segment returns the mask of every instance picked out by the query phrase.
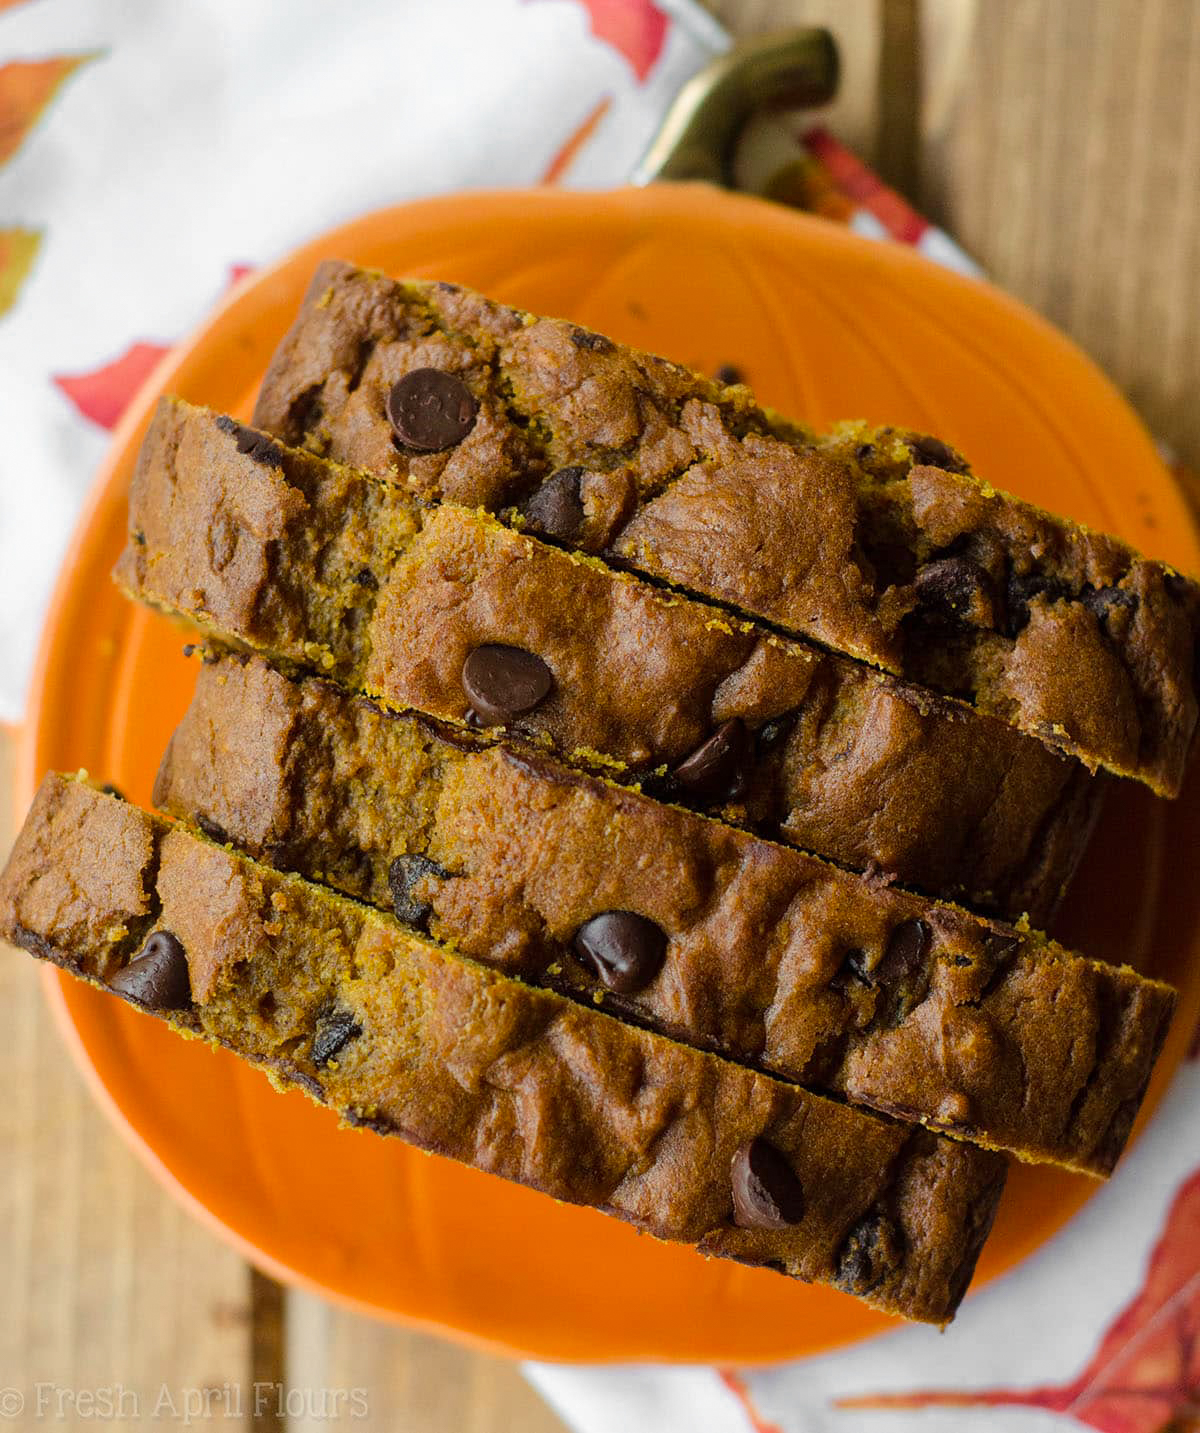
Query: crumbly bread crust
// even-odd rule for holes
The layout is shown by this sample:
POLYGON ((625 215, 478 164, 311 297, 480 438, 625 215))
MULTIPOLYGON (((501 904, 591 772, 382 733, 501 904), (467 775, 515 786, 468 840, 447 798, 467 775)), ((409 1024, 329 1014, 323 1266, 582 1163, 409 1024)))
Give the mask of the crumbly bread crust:
POLYGON ((391 715, 320 680, 290 681, 257 658, 224 657, 202 668, 192 705, 168 746, 155 788, 155 804, 264 859, 390 910, 396 899, 395 861, 405 875, 398 910, 468 955, 528 980, 558 987, 687 1041, 808 1085, 1032 1160, 1053 1162, 1096 1175, 1108 1174, 1123 1146, 1170 1019, 1174 992, 1129 970, 1087 960, 1034 933, 976 918, 565 767, 535 752, 494 745, 410 716, 391 715), (653 921, 668 939, 662 971, 636 992, 612 993, 572 948, 584 923, 609 910, 632 911, 653 921))
POLYGON ((705 805, 669 774, 723 724, 736 719, 747 732, 743 791, 734 799, 711 795, 708 804, 739 824, 859 868, 875 867, 915 887, 1046 925, 1088 840, 1103 791, 1081 765, 1004 724, 844 658, 838 658, 512 531, 490 518, 450 504, 426 512, 401 488, 280 444, 187 404, 163 400, 144 445, 130 499, 130 542, 117 574, 131 594, 183 614, 210 632, 283 660, 322 671, 389 704, 462 723, 471 710, 462 679, 467 656, 482 643, 500 643, 535 653, 554 674, 551 694, 513 727, 571 759, 601 763, 662 797, 705 805))
POLYGON ((796 1278, 836 1285, 889 1312, 940 1324, 952 1318, 991 1222, 1006 1170, 999 1157, 839 1104, 627 1025, 549 991, 533 989, 422 939, 386 915, 274 871, 69 778, 51 775, 44 782, 0 881, 0 935, 100 986, 119 980, 152 932, 170 931, 186 953, 191 1002, 162 1016, 178 1029, 222 1045, 337 1111, 345 1122, 411 1142, 574 1203, 595 1205, 663 1238, 696 1245, 702 1252, 778 1269, 796 1278), (803 1195, 799 1220, 775 1229, 735 1224, 729 1172, 739 1146, 766 1137, 786 1161, 803 1195))
POLYGON ((1141 779, 1162 794, 1177 795, 1197 720, 1196 650, 1200 624, 1200 587, 1118 541, 1037 509, 974 479, 960 454, 922 435, 851 424, 823 439, 759 407, 745 386, 728 386, 564 322, 533 317, 452 285, 392 279, 336 261, 319 267, 300 314, 276 353, 259 396, 254 422, 294 443, 397 479, 427 499, 447 499, 500 512, 517 521, 531 499, 568 473, 579 504, 578 518, 555 535, 573 547, 608 557, 951 695, 960 696, 1087 763, 1141 779), (386 410, 389 390, 403 375, 429 366, 460 377, 478 402, 478 418, 463 440, 444 451, 423 454, 396 447, 386 410))

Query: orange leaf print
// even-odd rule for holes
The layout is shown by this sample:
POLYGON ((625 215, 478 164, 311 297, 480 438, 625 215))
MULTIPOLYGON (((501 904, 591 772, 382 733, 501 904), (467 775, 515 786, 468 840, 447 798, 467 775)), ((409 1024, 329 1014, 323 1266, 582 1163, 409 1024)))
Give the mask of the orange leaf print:
POLYGON ((42 236, 40 231, 13 228, 0 231, 0 315, 6 313, 14 304, 21 286, 28 275, 40 246, 42 236))
POLYGON ((1104 1333, 1092 1359, 1075 1379, 1062 1385, 1019 1391, 1000 1389, 975 1392, 930 1391, 857 1397, 838 1401, 841 1408, 883 1409, 1017 1405, 1064 1413, 1080 1424, 1103 1433, 1182 1433, 1200 1428, 1200 1169, 1181 1185, 1170 1210, 1162 1235, 1151 1254, 1142 1288, 1104 1333))
POLYGON ((138 390, 168 349, 162 345, 138 341, 116 360, 89 373, 74 376, 54 375, 53 382, 67 396, 82 415, 103 428, 112 430, 138 390))
POLYGON ((668 16, 651 0, 578 0, 588 15, 590 30, 597 39, 611 45, 627 60, 639 82, 644 82, 662 52, 668 27, 668 16))
POLYGON ((551 185, 558 183, 569 169, 580 151, 593 135, 612 104, 612 95, 606 95, 598 102, 581 123, 567 138, 554 155, 542 175, 541 183, 551 185))
POLYGON ((39 61, 15 61, 0 67, 0 165, 10 160, 65 81, 79 68, 97 57, 102 52, 90 52, 78 55, 54 57, 39 61))

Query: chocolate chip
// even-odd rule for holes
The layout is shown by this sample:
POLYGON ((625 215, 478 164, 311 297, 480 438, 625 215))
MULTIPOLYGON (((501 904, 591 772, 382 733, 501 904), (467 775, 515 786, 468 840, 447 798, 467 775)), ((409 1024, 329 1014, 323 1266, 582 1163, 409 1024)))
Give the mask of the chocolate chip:
POLYGON ((789 1161, 772 1143, 760 1136, 745 1143, 735 1152, 730 1169, 735 1221, 739 1227, 754 1229, 780 1229, 796 1224, 803 1216, 805 1205, 803 1190, 789 1161))
POLYGON ((376 1112, 351 1107, 341 1111, 341 1117, 345 1124, 357 1129, 365 1129, 380 1135, 390 1135, 396 1133, 396 1126, 389 1118, 376 1112))
POLYGON ((1018 933, 1006 927, 992 927, 984 937, 985 968, 989 973, 975 1000, 982 1001, 990 997, 1006 978, 1021 948, 1022 940, 1018 933))
POLYGON ((857 445, 853 456, 858 463, 865 463, 875 455, 875 445, 869 442, 857 445))
POLYGON ((526 502, 523 513, 530 528, 537 533, 566 542, 578 536, 585 515, 581 494, 582 479, 586 470, 581 467, 566 467, 552 474, 526 502))
POLYGON ((1132 613, 1136 612, 1139 604, 1139 597, 1137 593, 1112 586, 1103 588, 1085 587, 1080 595, 1082 603, 1102 625, 1114 609, 1122 609, 1132 613))
POLYGON ((147 540, 144 532, 136 529, 132 534, 132 540, 135 545, 142 546, 146 545, 147 540))
POLYGON ((365 588, 374 590, 378 588, 378 580, 372 571, 368 568, 364 567, 359 570, 355 575, 354 580, 356 584, 365 588))
POLYGON ((604 984, 618 993, 633 993, 646 987, 659 973, 666 955, 667 937, 658 925, 644 916, 624 910, 602 912, 585 922, 575 934, 573 943, 576 953, 589 965, 604 984))
POLYGON ((923 606, 935 608, 960 621, 970 620, 978 606, 985 605, 990 612, 990 580, 986 572, 970 559, 962 556, 952 556, 928 562, 918 570, 915 580, 917 596, 923 606))
POLYGON ((615 346, 611 340, 600 334, 577 327, 571 330, 571 341, 574 346, 582 350, 607 353, 613 350, 615 346))
POLYGON ((1178 573, 1169 571, 1164 573, 1163 580, 1164 586, 1168 594, 1177 601, 1182 601, 1194 595, 1196 590, 1196 584, 1191 580, 1178 573))
POLYGON ((159 930, 150 935, 139 954, 109 981, 112 990, 151 1011, 174 1011, 186 1008, 191 1002, 189 966, 183 946, 174 934, 166 930, 159 930))
POLYGON ((448 879, 451 873, 424 855, 406 854, 393 859, 388 870, 388 882, 396 917, 403 922, 419 929, 426 929, 429 916, 432 912, 432 904, 414 895, 415 886, 426 876, 448 879))
POLYGON ((868 966, 866 954, 861 948, 853 948, 844 955, 838 970, 830 984, 839 991, 844 991, 853 980, 861 984, 869 987, 875 984, 874 978, 868 966))
POLYGON ((1011 637, 1016 637, 1028 623, 1030 616, 1028 601, 1046 590, 1048 584, 1039 576, 1033 573, 1023 575, 1012 572, 1008 578, 1005 597, 1006 615, 1006 633, 1011 637))
POLYGON ((101 792, 118 800, 124 801, 126 798, 118 786, 112 783, 104 783, 100 788, 101 792))
POLYGON ((725 363, 718 366, 715 373, 715 377, 717 381, 727 385, 741 384, 745 381, 743 372, 739 367, 731 363, 725 363))
POLYGON ((1016 954, 1022 942, 1022 938, 1015 928, 997 925, 993 925, 988 930, 984 938, 985 949, 994 960, 1011 960, 1016 954))
POLYGON ((235 438, 237 451, 248 457, 254 462, 272 468, 278 468, 283 465, 284 457, 281 447, 267 435, 239 423, 228 415, 218 415, 215 421, 219 429, 235 438))
POLYGON ((194 816, 195 824, 209 839, 219 845, 226 845, 229 841, 228 833, 217 823, 200 812, 195 812, 194 816))
POLYGON ((318 1068, 322 1068, 350 1042, 362 1034, 362 1027, 349 1011, 335 1009, 320 1017, 311 1048, 312 1063, 318 1068))
POLYGON ((761 757, 768 756, 782 746, 794 726, 794 716, 790 715, 776 718, 764 724, 757 732, 755 743, 757 755, 761 757))
POLYGON ((745 725, 739 717, 725 722, 672 772, 675 782, 691 796, 707 801, 738 799, 745 792, 751 756, 751 741, 745 725))
POLYGON ((851 1229, 838 1256, 834 1283, 843 1290, 861 1296, 869 1294, 889 1271, 899 1266, 903 1253, 902 1237, 891 1219, 876 1210, 866 1215, 851 1229))
POLYGON ((551 670, 542 659, 524 649, 498 644, 484 644, 472 650, 463 666, 461 681, 472 708, 486 725, 505 725, 513 719, 536 708, 552 690, 554 684, 551 670))
POLYGON ((916 464, 935 467, 950 472, 962 474, 970 471, 963 457, 941 440, 928 435, 910 435, 908 439, 916 464))
POLYGON ((874 975, 878 982, 887 985, 895 984, 906 980, 919 970, 930 947, 932 932, 927 922, 919 918, 904 922, 895 928, 888 941, 883 958, 875 968, 874 975))
POLYGON ((1066 595, 1066 589, 1061 585, 1035 572, 1024 574, 1010 572, 1007 580, 1005 598, 1007 636, 1015 638, 1025 627, 1030 619, 1029 603, 1036 596, 1045 595, 1052 601, 1060 599, 1066 595))
POLYGON ((422 368, 406 374, 392 386, 387 402, 387 414, 399 443, 408 448, 423 452, 441 451, 456 445, 472 430, 477 418, 478 404, 464 382, 455 375, 433 368, 422 368))

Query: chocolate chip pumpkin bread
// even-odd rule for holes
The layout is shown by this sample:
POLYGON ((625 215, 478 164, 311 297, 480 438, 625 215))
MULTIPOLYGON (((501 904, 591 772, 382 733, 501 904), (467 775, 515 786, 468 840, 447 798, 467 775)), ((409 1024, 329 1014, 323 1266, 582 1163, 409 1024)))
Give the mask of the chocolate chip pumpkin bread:
POLYGON ((1200 586, 1118 542, 996 491, 971 475, 962 457, 934 438, 853 424, 823 440, 757 406, 745 386, 728 386, 565 322, 536 318, 452 285, 396 280, 332 261, 319 267, 299 316, 277 351, 254 411, 257 425, 335 459, 393 476, 424 497, 483 506, 574 548, 615 560, 974 704, 1093 766, 1138 778, 1163 795, 1177 794, 1197 720, 1196 665, 1200 586))
POLYGON ((256 658, 225 656, 202 667, 192 705, 168 746, 155 788, 154 803, 267 861, 376 904, 470 956, 534 983, 548 984, 680 1039, 850 1100, 1033 1160, 1054 1162, 1099 1176, 1109 1173, 1125 1141, 1170 1019, 1174 992, 1127 969, 1088 961, 1034 933, 978 919, 561 765, 538 753, 438 727, 416 716, 390 714, 319 679, 292 682, 256 658))
POLYGON ((319 459, 185 403, 163 401, 146 440, 130 497, 130 541, 117 576, 131 594, 186 616, 205 630, 283 660, 314 667, 395 707, 412 707, 446 720, 505 724, 575 760, 597 761, 675 801, 721 810, 731 819, 859 868, 872 864, 909 884, 1045 924, 1086 843, 1101 792, 1082 766, 1000 722, 886 676, 529 538, 455 504, 424 511, 398 486, 319 459))
POLYGON ((887 1311, 936 1323, 948 1322, 962 1297, 993 1216, 1006 1171, 1000 1157, 814 1095, 620 1022, 595 1009, 502 976, 415 934, 391 918, 189 834, 76 780, 51 775, 45 780, 0 882, 0 936, 261 1067, 281 1086, 297 1085, 351 1124, 395 1136, 571 1202, 599 1207, 659 1236, 723 1256, 844 1289, 887 1311))

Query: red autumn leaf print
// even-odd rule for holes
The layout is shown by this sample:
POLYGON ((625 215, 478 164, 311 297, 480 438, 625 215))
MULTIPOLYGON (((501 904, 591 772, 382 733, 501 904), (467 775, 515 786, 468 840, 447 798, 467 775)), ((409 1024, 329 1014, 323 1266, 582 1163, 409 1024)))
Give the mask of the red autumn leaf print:
POLYGON ((558 183, 569 169, 580 151, 593 135, 612 104, 612 95, 605 95, 593 108, 581 123, 572 132, 555 153, 542 175, 541 183, 551 185, 558 183))
POLYGON ((858 1397, 839 1401, 838 1407, 880 1409, 1019 1405, 1062 1413, 1099 1433, 1188 1433, 1200 1429, 1200 1173, 1199 1169, 1179 1188, 1157 1246, 1152 1251, 1141 1291, 1108 1328, 1088 1365, 1071 1383, 1025 1391, 991 1390, 976 1392, 933 1391, 858 1397))
POLYGON ((577 0, 588 14, 590 30, 596 38, 611 45, 627 60, 639 82, 644 82, 662 52, 668 27, 668 17, 650 0, 577 0))
POLYGON ((6 313, 14 304, 22 285, 29 273, 41 243, 42 232, 18 228, 0 230, 0 315, 6 313))
POLYGON ((838 140, 823 126, 813 126, 802 135, 802 142, 808 154, 820 163, 830 178, 834 189, 854 205, 870 212, 880 223, 891 238, 915 246, 930 226, 928 221, 910 206, 899 193, 883 183, 879 176, 838 140))
MULTIPOLYGON (((116 360, 89 373, 77 375, 53 375, 53 382, 67 396, 82 415, 100 426, 111 430, 119 420, 131 400, 169 346, 147 342, 135 342, 116 360)), ((253 265, 237 263, 229 266, 226 291, 255 270, 253 265)), ((0 301, 3 296, 3 281, 0 273, 0 301)))
POLYGON ((718 1376, 740 1404, 746 1415, 753 1433, 783 1433, 779 1425, 766 1422, 757 1411, 744 1378, 734 1369, 716 1369, 718 1376))
POLYGON ((0 67, 0 165, 12 158, 32 128, 65 81, 79 68, 97 57, 100 51, 69 56, 58 56, 39 61, 10 63, 0 67))
POLYGON ((135 394, 168 349, 165 345, 141 342, 132 345, 116 360, 91 372, 75 376, 55 375, 53 381, 67 396, 82 415, 102 427, 112 430, 135 394))

